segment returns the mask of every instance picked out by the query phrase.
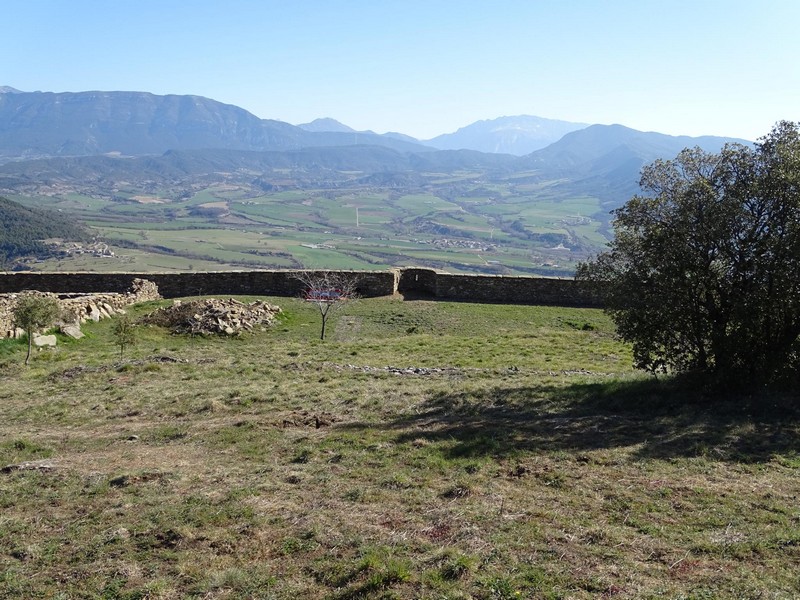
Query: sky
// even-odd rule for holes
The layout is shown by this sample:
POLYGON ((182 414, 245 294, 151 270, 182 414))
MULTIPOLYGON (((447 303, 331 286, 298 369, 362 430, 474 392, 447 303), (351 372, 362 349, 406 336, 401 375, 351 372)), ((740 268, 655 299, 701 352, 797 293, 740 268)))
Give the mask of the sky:
POLYGON ((720 135, 754 140, 767 133, 778 120, 800 121, 800 3, 796 0, 494 0, 2 0, 3 16, 0 26, 0 84, 24 91, 143 91, 158 94, 194 94, 241 107, 260 117, 298 124, 329 116, 359 130, 396 131, 425 140, 477 121, 505 116, 530 115, 583 123, 622 124, 636 129, 678 135, 720 135))

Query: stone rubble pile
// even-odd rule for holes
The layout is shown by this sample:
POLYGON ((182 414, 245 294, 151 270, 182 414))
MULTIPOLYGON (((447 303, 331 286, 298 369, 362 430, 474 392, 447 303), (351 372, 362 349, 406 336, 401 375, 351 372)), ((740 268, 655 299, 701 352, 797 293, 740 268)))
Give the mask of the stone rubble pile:
MULTIPOLYGON (((152 281, 137 278, 133 280, 130 290, 124 293, 77 294, 62 297, 57 294, 35 291, 25 292, 57 298, 61 307, 62 316, 59 325, 61 331, 70 337, 79 338, 84 336, 80 330, 80 325, 90 320, 95 322, 124 312, 125 307, 142 302, 162 299, 157 287, 152 281)), ((0 334, 4 337, 20 337, 25 333, 14 327, 13 311, 19 294, 0 295, 0 334)))
POLYGON ((137 278, 133 280, 131 287, 126 293, 104 293, 71 297, 60 300, 65 315, 65 322, 84 323, 90 320, 96 322, 104 318, 108 318, 119 313, 124 313, 125 307, 147 301, 158 300, 162 298, 155 283, 147 280, 137 278))
POLYGON ((142 323, 160 326, 171 329, 175 333, 185 333, 205 335, 214 335, 218 334, 235 335, 258 327, 262 329, 274 323, 277 314, 281 312, 280 308, 262 301, 257 301, 245 304, 234 299, 210 299, 182 302, 177 300, 172 306, 159 309, 141 319, 142 323))

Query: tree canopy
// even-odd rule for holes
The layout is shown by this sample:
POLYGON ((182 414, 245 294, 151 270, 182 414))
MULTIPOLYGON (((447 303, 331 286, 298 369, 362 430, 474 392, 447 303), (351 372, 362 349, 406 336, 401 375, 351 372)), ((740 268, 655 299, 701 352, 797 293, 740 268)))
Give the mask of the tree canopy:
POLYGON ((61 238, 71 240, 83 240, 88 237, 86 232, 79 225, 52 211, 30 209, 16 202, 0 197, 0 259, 9 260, 20 256, 33 255, 41 257, 47 257, 53 254, 52 248, 43 243, 42 239, 55 238, 61 238))
POLYGON ((25 330, 28 340, 28 347, 25 364, 29 364, 33 342, 33 332, 51 327, 60 314, 60 307, 56 298, 34 292, 27 292, 19 295, 13 309, 13 317, 15 326, 25 330))
POLYGON ((673 160, 658 160, 643 169, 640 184, 646 194, 634 197, 614 213, 614 238, 607 251, 579 267, 578 278, 598 285, 621 337, 632 343, 636 366, 653 371, 704 371, 729 381, 768 381, 787 374, 797 365, 800 330, 800 132, 798 123, 780 122, 754 146, 726 145, 719 154, 709 154, 697 148, 684 150, 673 160))

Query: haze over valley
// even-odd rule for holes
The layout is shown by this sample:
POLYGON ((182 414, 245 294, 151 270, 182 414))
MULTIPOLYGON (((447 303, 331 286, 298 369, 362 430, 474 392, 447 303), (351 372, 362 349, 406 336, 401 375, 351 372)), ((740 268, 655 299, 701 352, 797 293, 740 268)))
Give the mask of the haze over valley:
POLYGON ((381 269, 391 266, 420 265, 458 272, 571 275, 577 262, 601 250, 607 240, 610 212, 636 193, 639 169, 656 158, 672 158, 685 146, 717 151, 726 143, 748 141, 712 136, 692 138, 638 131, 621 125, 586 125, 525 115, 480 121, 424 141, 404 134, 359 131, 326 116, 299 126, 257 117, 245 109, 198 96, 158 95, 141 92, 30 93, 3 86, 0 99, 0 195, 31 208, 50 209, 87 227, 104 252, 76 252, 74 244, 53 242, 51 257, 8 256, 15 268, 129 270, 263 268, 334 268, 381 269))

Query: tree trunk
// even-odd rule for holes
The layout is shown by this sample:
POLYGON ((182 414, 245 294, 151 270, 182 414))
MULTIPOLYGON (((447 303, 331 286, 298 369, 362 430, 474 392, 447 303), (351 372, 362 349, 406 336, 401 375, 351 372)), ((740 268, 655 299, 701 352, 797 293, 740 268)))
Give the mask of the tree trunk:
POLYGON ((29 363, 31 355, 33 342, 32 341, 33 331, 31 330, 29 331, 28 332, 28 344, 27 353, 25 361, 25 362, 26 367, 29 363))

